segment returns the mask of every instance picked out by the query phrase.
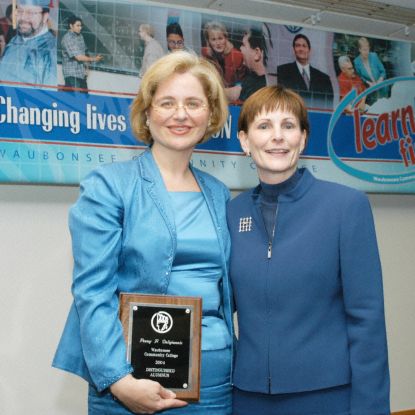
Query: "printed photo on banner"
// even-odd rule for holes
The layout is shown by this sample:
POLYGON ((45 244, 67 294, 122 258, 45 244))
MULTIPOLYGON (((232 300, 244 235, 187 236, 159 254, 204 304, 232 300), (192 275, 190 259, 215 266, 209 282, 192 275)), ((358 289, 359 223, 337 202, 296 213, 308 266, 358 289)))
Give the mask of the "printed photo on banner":
POLYGON ((76 184, 90 171, 101 164, 133 159, 146 147, 132 135, 129 120, 129 107, 148 68, 162 56, 182 50, 204 57, 212 63, 221 77, 229 103, 229 117, 223 128, 211 140, 197 146, 192 159, 194 165, 216 176, 232 188, 244 188, 256 184, 256 168, 243 154, 237 135, 237 123, 241 105, 252 94, 264 86, 279 84, 297 91, 304 99, 308 109, 311 131, 307 147, 301 157, 301 163, 310 168, 317 177, 338 181, 367 191, 386 192, 415 192, 415 44, 407 42, 319 30, 314 27, 293 26, 212 13, 207 13, 161 4, 149 6, 144 0, 15 0, 0 0, 0 181, 76 184))
POLYGON ((56 59, 57 41, 57 1, 51 0, 17 0, 15 11, 10 0, 0 2, 0 9, 2 16, 0 23, 0 80, 28 84, 38 87, 45 86, 57 86, 57 63, 56 59))
POLYGON ((334 88, 335 78, 334 69, 332 61, 332 50, 333 34, 329 32, 325 32, 311 29, 292 28, 285 26, 277 26, 276 30, 277 40, 279 44, 279 50, 276 69, 277 77, 277 83, 298 92, 304 99, 306 104, 309 109, 325 109, 332 110, 334 103, 334 88))

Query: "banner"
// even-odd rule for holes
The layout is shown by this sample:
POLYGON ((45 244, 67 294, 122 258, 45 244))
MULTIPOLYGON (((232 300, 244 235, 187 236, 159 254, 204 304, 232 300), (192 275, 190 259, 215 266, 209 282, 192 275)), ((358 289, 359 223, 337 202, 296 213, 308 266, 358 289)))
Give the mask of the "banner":
MULTIPOLYGON (((371 38, 188 11, 184 9, 144 5, 133 1, 105 1, 94 2, 79 0, 38 1, 39 6, 16 4, 16 30, 0 17, 0 182, 68 184, 77 184, 91 170, 102 164, 134 159, 146 148, 130 131, 129 107, 140 84, 140 78, 152 62, 152 58, 184 48, 206 57, 214 63, 223 78, 230 105, 230 115, 222 131, 194 151, 192 165, 216 176, 234 190, 255 186, 258 180, 254 164, 242 153, 237 136, 237 123, 240 107, 248 96, 264 85, 282 84, 299 92, 308 106, 311 134, 299 164, 309 168, 316 177, 346 184, 370 192, 415 192, 415 79, 414 75, 415 47, 412 43, 371 38), (74 57, 85 56, 83 62, 74 57)), ((8 1, 0 0, 0 11, 4 16, 11 12, 8 1)))

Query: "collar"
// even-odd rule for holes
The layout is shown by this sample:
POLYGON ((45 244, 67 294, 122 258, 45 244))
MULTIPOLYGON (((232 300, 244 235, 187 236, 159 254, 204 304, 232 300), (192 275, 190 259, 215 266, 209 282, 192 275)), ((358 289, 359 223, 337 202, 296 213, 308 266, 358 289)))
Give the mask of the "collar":
MULTIPOLYGON (((301 168, 297 170, 298 178, 293 186, 290 186, 284 190, 286 191, 280 193, 278 199, 278 203, 288 203, 293 202, 303 197, 314 183, 316 180, 312 174, 305 168, 301 168)), ((260 184, 251 190, 251 196, 253 199, 254 203, 259 203, 259 197, 261 190, 261 184, 260 184)))
POLYGON ((309 63, 305 65, 300 64, 297 60, 296 63, 296 64, 300 73, 302 74, 304 68, 304 70, 308 73, 306 74, 310 75, 310 65, 309 63))
POLYGON ((282 183, 274 184, 270 184, 260 181, 260 195, 262 200, 266 202, 275 202, 280 195, 285 194, 291 191, 295 187, 301 176, 298 168, 291 176, 282 183))
POLYGON ((48 27, 45 25, 41 31, 37 34, 35 36, 29 37, 25 37, 21 36, 24 43, 37 38, 43 35, 49 31, 48 27))

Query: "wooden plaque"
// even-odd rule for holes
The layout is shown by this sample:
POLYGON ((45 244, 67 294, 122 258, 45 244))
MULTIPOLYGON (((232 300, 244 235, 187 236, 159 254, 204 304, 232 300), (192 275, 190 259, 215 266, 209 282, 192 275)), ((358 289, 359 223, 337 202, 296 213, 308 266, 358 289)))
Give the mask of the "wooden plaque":
POLYGON ((126 293, 120 293, 120 316, 127 348, 127 358, 134 368, 133 376, 137 378, 145 378, 159 382, 162 386, 175 392, 178 399, 189 401, 199 401, 200 395, 201 324, 202 306, 202 299, 198 297, 187 297, 126 293))

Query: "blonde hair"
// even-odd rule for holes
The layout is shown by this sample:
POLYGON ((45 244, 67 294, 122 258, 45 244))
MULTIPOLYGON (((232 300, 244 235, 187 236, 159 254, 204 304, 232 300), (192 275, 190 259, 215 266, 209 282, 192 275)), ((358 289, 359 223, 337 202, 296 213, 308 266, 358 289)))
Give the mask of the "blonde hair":
POLYGON ((204 27, 203 32, 206 44, 206 46, 212 49, 212 48, 209 41, 209 33, 212 32, 221 32, 224 36, 226 39, 226 43, 224 51, 224 55, 228 55, 231 51, 233 48, 233 44, 229 41, 229 37, 228 32, 225 26, 225 25, 220 22, 214 21, 210 21, 212 22, 207 22, 204 27))
POLYGON ((146 124, 148 111, 158 87, 164 81, 176 74, 180 74, 189 73, 198 79, 202 86, 207 99, 210 112, 210 122, 203 137, 200 142, 205 142, 222 128, 226 121, 228 114, 228 103, 225 94, 222 80, 219 75, 216 69, 209 61, 192 53, 184 51, 179 51, 164 56, 158 60, 147 70, 142 79, 138 93, 131 106, 130 119, 132 131, 139 140, 147 144, 152 144, 153 140, 149 128, 146 124))
POLYGON ((226 28, 225 25, 220 22, 215 21, 211 21, 206 23, 203 31, 205 39, 208 45, 209 45, 209 32, 212 31, 216 31, 221 32, 228 40, 228 33, 226 28))
POLYGON ((155 33, 154 29, 150 24, 144 23, 139 26, 139 29, 143 31, 148 35, 153 38, 154 38, 155 33))
POLYGON ((360 37, 358 40, 358 47, 359 49, 364 46, 368 46, 370 49, 370 44, 369 40, 365 37, 360 37))

